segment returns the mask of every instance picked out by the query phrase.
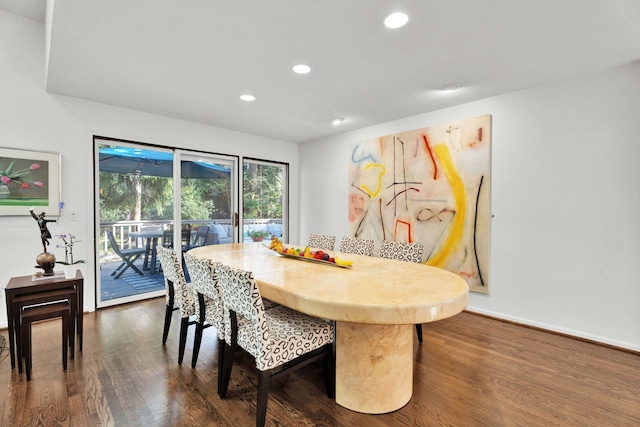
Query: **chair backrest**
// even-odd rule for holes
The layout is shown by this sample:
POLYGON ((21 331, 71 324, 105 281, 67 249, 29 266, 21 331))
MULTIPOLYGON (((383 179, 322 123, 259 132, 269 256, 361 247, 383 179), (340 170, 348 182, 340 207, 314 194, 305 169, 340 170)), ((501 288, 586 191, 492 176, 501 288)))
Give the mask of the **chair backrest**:
POLYGON ((350 253, 371 256, 373 253, 374 245, 374 241, 369 239, 360 239, 353 237, 346 237, 346 236, 342 238, 339 251, 345 253, 350 253))
POLYGON ((211 228, 207 225, 200 225, 197 229, 197 230, 192 243, 192 246, 204 246, 208 235, 211 228))
POLYGON ((187 306, 192 299, 191 291, 187 286, 186 278, 181 263, 178 259, 174 250, 158 246, 157 252, 163 271, 167 293, 167 303, 169 300, 169 293, 173 286, 175 301, 180 310, 182 317, 188 316, 187 306), (166 281, 170 281, 173 285, 172 287, 166 281))
POLYGON ((121 249, 116 240, 111 229, 106 229, 106 233, 111 246, 114 251, 120 258, 124 258, 123 253, 122 255, 121 249))
POLYGON ((309 239, 308 246, 312 248, 320 249, 325 250, 334 250, 336 236, 318 234, 314 233, 311 233, 309 239))
POLYGON ((167 230, 163 230, 162 246, 166 248, 173 248, 173 230, 169 229, 165 229, 167 230))
POLYGON ((424 247, 422 243, 417 242, 411 243, 406 242, 386 241, 386 240, 381 243, 379 255, 382 258, 398 260, 408 262, 421 263, 424 247))
MULTIPOLYGON (((243 319, 251 324, 248 328, 254 332, 253 338, 244 342, 245 350, 255 357, 257 369, 264 369, 265 361, 271 361, 271 351, 269 347, 269 329, 265 317, 263 301, 253 274, 249 271, 235 269, 220 263, 219 268, 219 281, 223 296, 223 306, 225 326, 225 341, 231 344, 231 321, 229 311, 233 311, 243 319)), ((238 323, 242 322, 239 317, 238 323)))
MULTIPOLYGON (((213 315, 206 320, 217 329, 219 338, 224 340, 224 324, 222 300, 222 292, 220 288, 218 275, 219 263, 215 263, 210 259, 197 257, 187 252, 184 256, 194 290, 197 293, 201 294, 210 301, 213 307, 213 315)), ((200 318, 200 306, 196 302, 196 318, 200 318)))

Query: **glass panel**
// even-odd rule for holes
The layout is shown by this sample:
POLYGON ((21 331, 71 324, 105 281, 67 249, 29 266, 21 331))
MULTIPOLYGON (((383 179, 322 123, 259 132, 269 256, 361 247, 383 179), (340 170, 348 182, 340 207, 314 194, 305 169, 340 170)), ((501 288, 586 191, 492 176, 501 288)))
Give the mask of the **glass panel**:
POLYGON ((287 188, 288 166, 284 164, 245 159, 243 165, 243 238, 244 242, 259 241, 270 241, 273 234, 283 241, 287 241, 287 211, 288 207, 287 188))
POLYGON ((231 243, 235 241, 235 225, 233 221, 236 206, 232 181, 233 161, 228 159, 207 155, 180 154, 182 171, 181 186, 181 218, 183 229, 189 231, 189 238, 183 238, 183 251, 196 247, 207 245, 231 243))
POLYGON ((153 149, 112 141, 96 139, 98 172, 99 261, 100 272, 97 283, 98 307, 146 298, 164 293, 164 280, 155 251, 156 245, 164 244, 164 231, 173 221, 173 153, 167 150, 153 149))

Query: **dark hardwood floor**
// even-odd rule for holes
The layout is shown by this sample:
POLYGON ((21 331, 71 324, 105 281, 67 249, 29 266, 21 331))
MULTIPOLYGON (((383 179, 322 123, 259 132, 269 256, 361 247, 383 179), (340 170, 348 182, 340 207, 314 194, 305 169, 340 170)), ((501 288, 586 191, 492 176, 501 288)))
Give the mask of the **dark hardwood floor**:
MULTIPOLYGON (((415 346, 415 378, 413 399, 404 407, 392 413, 380 415, 359 414, 341 407, 326 396, 321 365, 311 365, 275 382, 271 389, 267 417, 268 426, 550 426, 640 426, 640 355, 515 325, 468 313, 463 313, 453 318, 424 325, 424 344, 415 346)), ((0 394, 0 426, 254 426, 257 378, 250 357, 242 356, 234 368, 227 398, 221 401, 216 393, 217 371, 215 329, 206 329, 197 368, 190 367, 193 330, 190 334, 184 364, 177 366, 179 320, 175 312, 167 347, 161 345, 162 325, 165 304, 163 298, 101 310, 85 315, 84 351, 71 360, 67 371, 62 371, 59 321, 42 322, 33 327, 33 368, 31 382, 11 367, 6 349, 0 358, 0 381, 6 391, 0 394)))

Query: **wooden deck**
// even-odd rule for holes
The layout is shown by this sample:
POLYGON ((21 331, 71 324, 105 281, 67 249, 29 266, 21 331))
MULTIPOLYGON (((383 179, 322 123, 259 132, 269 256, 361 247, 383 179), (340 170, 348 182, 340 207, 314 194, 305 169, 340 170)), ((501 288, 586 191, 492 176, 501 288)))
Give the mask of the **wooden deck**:
POLYGON ((120 261, 109 262, 100 264, 101 291, 100 300, 104 301, 161 290, 165 289, 163 272, 156 274, 150 274, 150 272, 142 269, 142 265, 143 261, 140 259, 134 264, 145 273, 143 277, 130 268, 126 270, 122 276, 118 279, 114 279, 111 273, 120 265, 120 261))

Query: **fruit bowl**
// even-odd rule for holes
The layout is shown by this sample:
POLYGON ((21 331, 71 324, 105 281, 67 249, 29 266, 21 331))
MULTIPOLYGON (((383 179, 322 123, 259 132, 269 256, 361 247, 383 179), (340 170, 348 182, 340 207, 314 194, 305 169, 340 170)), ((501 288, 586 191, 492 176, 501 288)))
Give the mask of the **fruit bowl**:
POLYGON ((320 250, 316 251, 311 251, 309 247, 303 249, 290 247, 288 248, 278 245, 265 245, 264 246, 271 251, 284 257, 296 259, 304 261, 317 263, 344 268, 352 268, 353 262, 349 260, 341 259, 333 256, 320 250))

